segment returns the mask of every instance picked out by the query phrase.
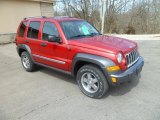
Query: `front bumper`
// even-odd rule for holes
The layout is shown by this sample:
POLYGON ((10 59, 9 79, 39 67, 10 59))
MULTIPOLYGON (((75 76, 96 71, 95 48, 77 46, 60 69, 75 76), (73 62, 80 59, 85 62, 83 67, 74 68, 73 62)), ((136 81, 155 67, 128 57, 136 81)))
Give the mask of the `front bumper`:
POLYGON ((117 85, 121 83, 124 83, 125 82, 134 80, 139 74, 142 70, 142 68, 144 64, 143 58, 141 56, 138 61, 133 65, 131 67, 124 71, 120 71, 116 73, 111 73, 109 74, 110 80, 110 82, 112 86, 117 85), (113 83, 111 80, 111 78, 116 78, 116 83, 113 83))

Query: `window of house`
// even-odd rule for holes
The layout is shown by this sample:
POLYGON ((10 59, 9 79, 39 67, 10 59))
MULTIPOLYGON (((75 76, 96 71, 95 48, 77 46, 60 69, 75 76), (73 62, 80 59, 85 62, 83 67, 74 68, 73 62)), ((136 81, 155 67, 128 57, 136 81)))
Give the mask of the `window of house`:
POLYGON ((35 39, 38 39, 39 30, 40 26, 40 22, 38 22, 32 21, 34 22, 30 22, 30 25, 28 30, 27 37, 35 39))
POLYGON ((59 34, 58 31, 55 25, 53 24, 55 23, 50 22, 46 22, 44 23, 43 34, 42 39, 44 40, 48 40, 48 36, 57 36, 58 38, 59 34))
POLYGON ((18 36, 23 37, 24 35, 27 23, 28 22, 22 22, 22 23, 19 30, 18 36))

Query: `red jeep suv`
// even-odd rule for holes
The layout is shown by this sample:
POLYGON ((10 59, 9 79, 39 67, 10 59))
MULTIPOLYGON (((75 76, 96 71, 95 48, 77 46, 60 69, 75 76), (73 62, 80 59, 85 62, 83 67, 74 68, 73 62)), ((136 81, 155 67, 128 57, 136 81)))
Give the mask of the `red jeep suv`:
POLYGON ((77 81, 79 87, 82 92, 86 95, 93 98, 100 98, 104 96, 107 92, 110 86, 114 86, 124 82, 130 81, 134 79, 141 71, 144 63, 143 58, 139 55, 137 43, 135 42, 124 39, 100 34, 94 27, 85 20, 76 18, 64 17, 49 17, 51 18, 43 17, 31 18, 24 18, 20 24, 17 32, 16 39, 17 51, 21 59, 22 64, 25 70, 29 72, 34 71, 39 65, 60 71, 71 75, 75 77, 77 81))

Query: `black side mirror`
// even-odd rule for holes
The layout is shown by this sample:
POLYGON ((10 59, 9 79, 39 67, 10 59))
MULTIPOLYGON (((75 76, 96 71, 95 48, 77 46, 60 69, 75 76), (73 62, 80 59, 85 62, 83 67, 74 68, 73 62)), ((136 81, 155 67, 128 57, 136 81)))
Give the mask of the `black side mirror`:
POLYGON ((61 41, 60 37, 55 36, 53 35, 49 35, 48 38, 48 42, 56 42, 61 43, 61 41))

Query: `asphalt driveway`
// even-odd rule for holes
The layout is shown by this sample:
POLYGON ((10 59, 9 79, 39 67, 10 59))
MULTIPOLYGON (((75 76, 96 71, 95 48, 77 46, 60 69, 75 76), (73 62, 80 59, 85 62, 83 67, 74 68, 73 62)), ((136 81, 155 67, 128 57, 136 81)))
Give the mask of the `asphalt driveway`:
POLYGON ((42 68, 38 71, 31 73, 26 72, 21 65, 20 59, 16 53, 15 44, 1 45, 0 48, 0 120, 160 120, 160 41, 138 41, 140 48, 140 54, 144 57, 145 63, 144 67, 142 71, 141 78, 134 81, 111 89, 106 97, 102 99, 98 100, 89 98, 82 94, 79 89, 74 79, 69 76, 46 68, 42 68))

